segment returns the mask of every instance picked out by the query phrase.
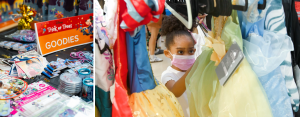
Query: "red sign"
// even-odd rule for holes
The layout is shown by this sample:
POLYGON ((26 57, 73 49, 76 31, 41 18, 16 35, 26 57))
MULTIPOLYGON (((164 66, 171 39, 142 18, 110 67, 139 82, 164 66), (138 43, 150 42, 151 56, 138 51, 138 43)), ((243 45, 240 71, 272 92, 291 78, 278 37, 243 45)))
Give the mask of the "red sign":
POLYGON ((54 52, 72 47, 81 45, 94 42, 93 41, 93 13, 89 14, 83 15, 78 16, 60 19, 43 22, 35 23, 35 29, 37 36, 37 42, 39 50, 42 55, 46 55, 54 52))

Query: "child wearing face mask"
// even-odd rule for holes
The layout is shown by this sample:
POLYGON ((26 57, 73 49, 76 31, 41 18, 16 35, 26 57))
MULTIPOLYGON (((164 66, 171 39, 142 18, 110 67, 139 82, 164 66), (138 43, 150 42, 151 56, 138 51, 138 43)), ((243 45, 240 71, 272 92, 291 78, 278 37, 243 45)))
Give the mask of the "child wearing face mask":
MULTIPOLYGON (((189 112, 188 101, 187 96, 185 92, 186 89, 185 84, 185 78, 190 70, 195 61, 195 55, 194 55, 196 50, 195 47, 196 41, 194 40, 194 36, 192 36, 196 34, 191 34, 191 31, 186 28, 175 16, 171 15, 164 18, 162 25, 161 31, 161 35, 166 37, 165 45, 167 49, 165 50, 164 51, 165 56, 171 59, 171 63, 172 65, 167 68, 162 74, 161 79, 162 83, 181 101, 179 101, 181 105, 185 115, 189 117, 189 112)), ((194 23, 193 21, 193 27, 195 30, 196 25, 195 21, 194 23)), ((183 17, 187 19, 187 18, 183 16, 183 17)))

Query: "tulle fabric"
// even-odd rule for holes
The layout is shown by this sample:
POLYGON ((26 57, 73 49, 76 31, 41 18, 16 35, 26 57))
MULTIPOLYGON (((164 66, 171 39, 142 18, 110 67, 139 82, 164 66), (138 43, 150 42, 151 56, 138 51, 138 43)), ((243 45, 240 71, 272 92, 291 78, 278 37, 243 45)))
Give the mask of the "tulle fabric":
MULTIPOLYGON (((267 94, 272 110, 274 117, 291 117, 293 116, 291 104, 291 100, 288 94, 288 90, 285 84, 284 76, 281 70, 280 71, 280 66, 287 57, 289 52, 293 50, 293 45, 290 37, 284 34, 279 33, 275 33, 271 31, 263 30, 263 36, 259 36, 256 30, 257 26, 255 24, 253 28, 248 30, 254 30, 254 32, 250 31, 249 36, 244 41, 244 54, 251 66, 254 71, 258 77, 267 94)), ((285 72, 287 71, 282 71, 285 72)))
MULTIPOLYGON (((207 47, 203 47, 203 51, 196 61, 186 79, 186 85, 190 108, 190 113, 191 117, 271 117, 272 115, 271 109, 266 95, 263 88, 260 83, 260 82, 247 61, 247 59, 243 60, 237 69, 224 86, 221 86, 215 71, 216 66, 214 66, 215 62, 211 61, 210 58, 213 50, 207 47)), ((221 39, 225 41, 226 49, 227 51, 232 42, 236 41, 241 48, 242 46, 242 38, 236 14, 236 11, 233 11, 232 16, 228 18, 224 27, 222 33, 221 39)))
MULTIPOLYGON (((243 22, 241 26, 244 39, 243 43, 244 47, 243 46, 245 56, 249 62, 253 70, 258 77, 267 95, 274 117, 293 117, 292 109, 291 104, 292 106, 291 100, 289 96, 288 92, 293 90, 287 89, 285 84, 289 84, 288 87, 293 86, 292 83, 285 82, 284 75, 293 70, 285 69, 289 67, 281 66, 284 61, 287 60, 287 56, 290 56, 290 51, 293 51, 293 44, 290 37, 285 34, 287 33, 277 32, 284 27, 280 24, 284 24, 282 20, 285 17, 281 15, 278 9, 275 15, 269 14, 270 7, 267 7, 259 16, 257 15, 252 17, 244 14, 258 14, 259 10, 255 6, 246 12, 241 12, 239 15, 239 19, 243 22), (264 29, 264 24, 271 25, 272 29, 264 29), (269 18, 265 18, 265 11, 269 18), (260 20, 250 20, 252 19, 256 19, 260 17, 260 20)), ((255 5, 259 1, 254 2, 249 4, 255 5)), ((290 94, 294 94, 291 91, 290 94)), ((266 27, 270 28, 269 26, 266 27)))
POLYGON ((268 97, 272 112, 274 116, 272 117, 293 117, 293 115, 291 101, 290 97, 288 95, 287 91, 287 87, 285 87, 285 82, 284 78, 280 69, 280 67, 278 67, 268 74, 259 78, 260 81, 265 90, 268 97))
POLYGON ((258 35, 257 33, 250 33, 248 38, 243 41, 244 45, 244 52, 245 56, 249 62, 252 67, 253 70, 259 78, 260 77, 266 75, 271 72, 279 66, 284 60, 289 52, 293 50, 293 44, 289 36, 283 34, 277 33, 277 34, 273 32, 265 30, 264 33, 263 37, 258 35))
POLYGON ((184 115, 181 106, 178 101, 176 97, 161 83, 158 84, 161 84, 155 87, 155 88, 151 90, 147 90, 139 93, 135 93, 131 94, 129 101, 129 104, 132 110, 133 116, 134 117, 183 117, 184 115))
MULTIPOLYGON (((266 7, 267 11, 265 20, 264 29, 267 30, 273 31, 277 33, 286 34, 290 36, 291 36, 291 39, 293 39, 292 37, 296 38, 297 37, 294 37, 292 33, 287 34, 287 29, 285 20, 289 21, 291 20, 287 20, 289 18, 285 18, 285 14, 282 0, 268 0, 267 3, 266 7)), ((295 113, 296 112, 299 110, 299 95, 300 89, 298 92, 297 90, 297 86, 295 81, 293 77, 297 78, 296 73, 297 75, 297 71, 293 71, 292 60, 292 54, 289 52, 285 60, 281 63, 280 67, 281 71, 284 76, 286 87, 288 90, 288 96, 290 97, 292 106, 295 113), (295 73, 295 77, 294 75, 295 73)), ((262 0, 260 0, 261 3, 262 0)))

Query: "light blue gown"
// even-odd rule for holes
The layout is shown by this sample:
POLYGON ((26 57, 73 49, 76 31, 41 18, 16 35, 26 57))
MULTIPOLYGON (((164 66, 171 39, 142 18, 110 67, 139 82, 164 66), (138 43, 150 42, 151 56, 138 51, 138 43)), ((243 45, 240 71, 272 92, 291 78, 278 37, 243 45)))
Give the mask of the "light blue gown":
MULTIPOLYGON (((293 117, 292 107, 291 100, 288 94, 288 90, 285 81, 285 77, 280 68, 281 63, 283 63, 291 51, 293 51, 293 44, 289 36, 281 33, 277 33, 273 30, 268 30, 264 28, 265 22, 279 18, 274 16, 273 19, 268 18, 266 21, 266 15, 271 5, 269 3, 265 10, 261 11, 258 10, 257 7, 258 0, 253 0, 249 2, 248 11, 244 12, 239 11, 238 15, 239 15, 240 24, 244 41, 243 42, 243 46, 245 56, 254 71, 258 77, 261 83, 264 88, 268 98, 272 111, 274 117, 293 117)), ((281 3, 275 3, 280 5, 281 3)), ((276 25, 280 28, 280 25, 276 25)))

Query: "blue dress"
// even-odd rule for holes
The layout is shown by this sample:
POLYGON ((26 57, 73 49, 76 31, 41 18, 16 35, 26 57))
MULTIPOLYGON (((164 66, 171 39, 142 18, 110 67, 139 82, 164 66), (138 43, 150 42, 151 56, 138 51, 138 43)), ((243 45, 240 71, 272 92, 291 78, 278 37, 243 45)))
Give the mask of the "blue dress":
MULTIPOLYGON (((287 29, 285 23, 286 25, 284 18, 285 20, 285 15, 283 7, 282 0, 268 0, 267 5, 268 6, 266 12, 264 27, 265 30, 268 30, 283 34, 287 34, 287 29)), ((284 76, 286 84, 286 86, 288 90, 288 95, 290 96, 293 109, 296 113, 299 109, 299 91, 297 91, 297 87, 295 81, 293 77, 293 71, 291 61, 291 55, 290 51, 287 55, 285 60, 281 63, 280 68, 284 76)))
MULTIPOLYGON (((257 10, 257 5, 259 1, 249 1, 248 11, 244 12, 239 11, 238 13, 243 37, 243 47, 245 56, 254 71, 258 77, 267 95, 272 111, 274 117, 293 117, 292 107, 291 100, 288 94, 288 90, 286 86, 285 77, 281 70, 280 66, 285 60, 291 51, 293 51, 293 44, 289 36, 285 34, 279 33, 275 33, 277 32, 275 27, 282 28, 279 24, 282 22, 275 22, 277 25, 272 26, 276 30, 264 29, 267 21, 269 26, 272 22, 269 20, 277 20, 278 17, 266 18, 266 14, 269 13, 268 9, 273 8, 268 0, 266 9, 262 11, 257 10)), ((274 3, 276 4, 282 4, 281 3, 274 3)))
POLYGON ((154 79, 151 66, 150 63, 146 46, 146 41, 145 26, 142 26, 142 28, 137 28, 141 30, 135 31, 135 33, 133 37, 132 38, 129 32, 126 32, 126 40, 127 50, 128 66, 129 82, 128 82, 130 89, 131 93, 138 93, 142 91, 154 89, 156 85, 154 79))

